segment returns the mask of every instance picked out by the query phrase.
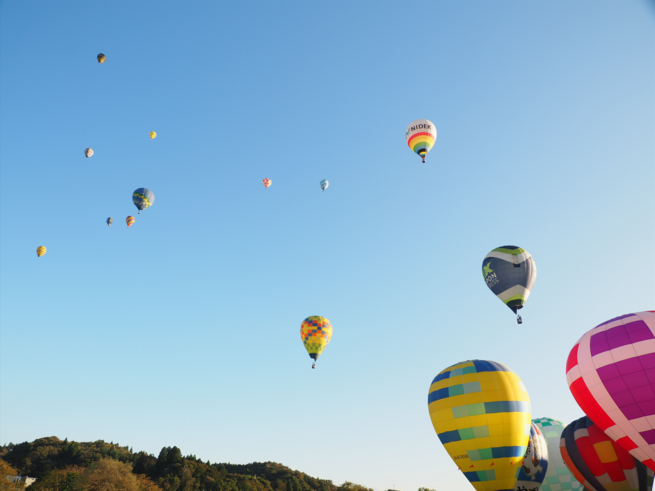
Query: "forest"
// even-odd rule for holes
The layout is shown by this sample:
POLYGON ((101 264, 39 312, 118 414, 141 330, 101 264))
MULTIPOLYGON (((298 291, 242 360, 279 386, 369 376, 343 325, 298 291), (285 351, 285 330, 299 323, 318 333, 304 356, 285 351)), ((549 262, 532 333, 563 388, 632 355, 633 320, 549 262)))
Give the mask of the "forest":
MULTIPOLYGON (((143 452, 135 452, 126 446, 102 441, 88 442, 78 442, 63 440, 53 436, 38 439, 30 443, 10 444, 0 447, 0 475, 11 476, 19 475, 34 477, 38 480, 30 486, 30 491, 293 491, 374 491, 362 485, 346 482, 339 486, 328 480, 315 478, 277 463, 267 462, 242 465, 204 462, 193 455, 184 456, 177 446, 162 448, 158 456, 143 452)), ((2 479, 0 486, 0 491, 13 491, 22 487, 21 483, 15 483, 2 479)), ((421 487, 418 491, 433 491, 421 487)))

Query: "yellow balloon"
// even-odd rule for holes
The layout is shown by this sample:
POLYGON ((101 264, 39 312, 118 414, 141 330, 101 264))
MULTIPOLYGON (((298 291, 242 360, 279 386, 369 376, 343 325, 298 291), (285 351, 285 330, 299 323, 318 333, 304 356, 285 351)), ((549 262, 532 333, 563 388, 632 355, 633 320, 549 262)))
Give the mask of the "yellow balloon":
POLYGON ((329 320, 321 316, 310 316, 302 322, 300 332, 302 341, 309 355, 315 362, 328 345, 331 339, 333 330, 329 320))
POLYGON ((151 133, 150 131, 150 139, 154 139, 157 135, 156 132, 152 131, 151 133))
POLYGON ((504 365, 492 361, 478 360, 468 360, 447 368, 437 375, 430 386, 428 398, 429 413, 434 429, 449 455, 477 491, 513 490, 526 453, 531 427, 531 409, 529 396, 523 383, 516 374, 504 365))
POLYGON ((39 257, 43 256, 46 252, 47 251, 45 246, 39 246, 36 250, 37 256, 39 257))

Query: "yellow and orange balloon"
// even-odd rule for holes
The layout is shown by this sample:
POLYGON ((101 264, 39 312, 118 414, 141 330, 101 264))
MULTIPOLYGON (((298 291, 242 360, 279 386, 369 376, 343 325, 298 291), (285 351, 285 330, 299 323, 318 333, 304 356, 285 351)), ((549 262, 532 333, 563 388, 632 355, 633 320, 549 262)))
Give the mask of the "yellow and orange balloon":
POLYGON ((126 219, 126 223, 128 228, 135 223, 135 218, 132 216, 128 216, 126 219))
POLYGON ((310 357, 315 361, 325 349, 331 340, 333 330, 329 320, 321 316, 310 316, 303 321, 300 329, 301 339, 310 357))
POLYGON ((149 135, 151 140, 155 138, 156 138, 157 135, 155 131, 151 131, 149 135))
POLYGON ((44 255, 47 251, 46 247, 44 246, 39 246, 36 250, 37 256, 40 257, 44 255))

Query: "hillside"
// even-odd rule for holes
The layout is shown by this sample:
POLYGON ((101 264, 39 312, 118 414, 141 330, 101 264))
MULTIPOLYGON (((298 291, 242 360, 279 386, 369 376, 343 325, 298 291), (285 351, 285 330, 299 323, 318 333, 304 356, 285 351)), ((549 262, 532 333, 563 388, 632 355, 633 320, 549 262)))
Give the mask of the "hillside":
POLYGON ((39 478, 30 487, 30 491, 111 491, 119 489, 123 491, 373 491, 363 486, 347 482, 338 487, 329 480, 318 479, 273 462, 255 463, 244 465, 203 462, 192 455, 183 456, 179 447, 164 447, 156 457, 145 452, 133 452, 131 448, 100 440, 95 442, 78 442, 63 440, 53 436, 38 439, 30 443, 11 444, 0 447, 0 457, 21 474, 39 478))

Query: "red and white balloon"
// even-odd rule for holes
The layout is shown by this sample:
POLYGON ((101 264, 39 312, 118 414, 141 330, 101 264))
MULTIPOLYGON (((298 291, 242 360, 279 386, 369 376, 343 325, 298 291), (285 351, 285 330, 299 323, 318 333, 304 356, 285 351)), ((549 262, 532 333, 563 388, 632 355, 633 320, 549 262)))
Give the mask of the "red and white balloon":
POLYGON ((570 352, 567 362, 567 382, 574 397, 587 416, 611 438, 632 455, 651 469, 655 470, 655 311, 646 311, 621 316, 601 324, 584 334, 570 352))

